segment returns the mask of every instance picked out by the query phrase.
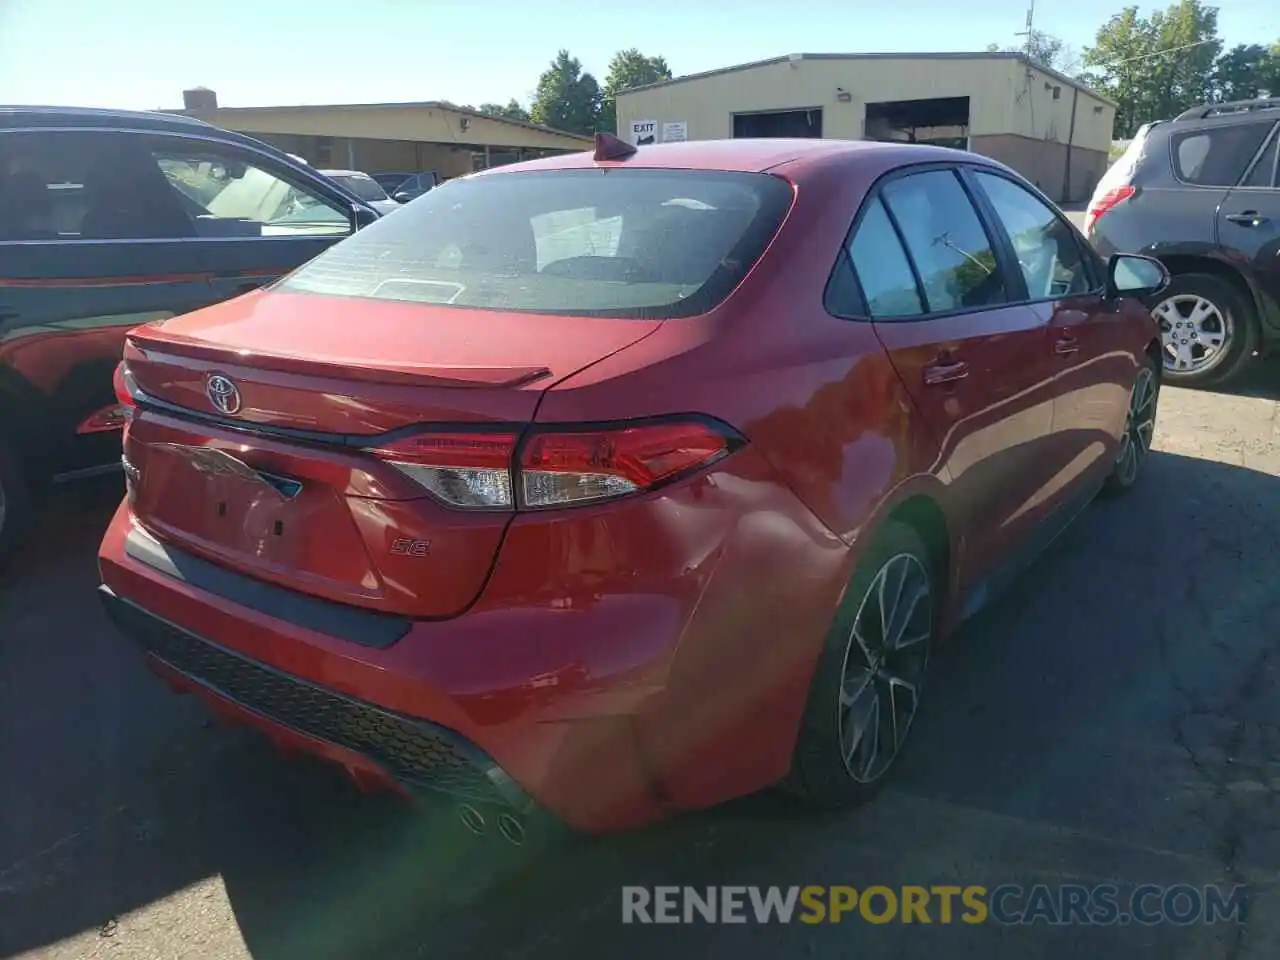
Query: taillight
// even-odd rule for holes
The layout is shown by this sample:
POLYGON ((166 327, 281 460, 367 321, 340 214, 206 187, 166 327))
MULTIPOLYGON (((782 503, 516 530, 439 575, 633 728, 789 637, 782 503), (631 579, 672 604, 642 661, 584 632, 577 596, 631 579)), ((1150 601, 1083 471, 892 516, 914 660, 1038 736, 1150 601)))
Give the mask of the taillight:
POLYGON ((685 419, 638 424, 621 424, 568 430, 536 425, 522 444, 520 428, 494 432, 429 431, 397 439, 368 451, 396 467, 443 502, 452 506, 477 509, 537 509, 596 502, 648 491, 710 465, 735 450, 744 440, 731 430, 709 421, 685 419))
POLYGON ((531 508, 558 506, 612 498, 650 490, 666 482, 712 463, 730 453, 734 438, 711 425, 698 421, 676 421, 606 429, 566 432, 537 429, 523 447, 519 465, 522 505, 531 508))
POLYGON ((1136 188, 1128 183, 1108 191, 1091 203, 1086 211, 1084 223, 1084 231, 1087 235, 1098 219, 1120 203, 1133 197, 1136 192, 1136 188))
POLYGON ((138 390, 136 382, 126 363, 121 361, 115 370, 113 377, 113 384, 114 392, 118 405, 125 408, 133 408, 137 406, 137 396, 138 390))
POLYGON ((395 440, 369 451, 392 464, 444 502, 454 506, 476 508, 509 508, 514 506, 511 467, 518 437, 516 432, 504 433, 426 432, 395 440))

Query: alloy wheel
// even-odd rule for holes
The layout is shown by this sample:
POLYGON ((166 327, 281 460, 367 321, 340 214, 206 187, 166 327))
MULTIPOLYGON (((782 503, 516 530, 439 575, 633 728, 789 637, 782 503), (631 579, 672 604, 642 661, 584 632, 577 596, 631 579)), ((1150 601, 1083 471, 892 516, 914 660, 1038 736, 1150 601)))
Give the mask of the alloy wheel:
POLYGON ((1165 369, 1177 374, 1198 374, 1213 369, 1226 357, 1234 332, 1230 316, 1209 300, 1199 295, 1187 293, 1171 296, 1157 304, 1152 311, 1161 328, 1165 369))
POLYGON ((859 783, 868 784, 882 777, 900 751, 917 710, 933 631, 933 602, 929 575, 919 558, 903 552, 889 559, 877 572, 855 615, 845 653, 839 700, 839 742, 847 774, 859 783))
POLYGON ((1151 368, 1144 366, 1139 372, 1131 393, 1131 399, 1116 461, 1117 478, 1125 485, 1131 484, 1136 477, 1142 461, 1150 451, 1154 433, 1158 390, 1155 376, 1151 368))

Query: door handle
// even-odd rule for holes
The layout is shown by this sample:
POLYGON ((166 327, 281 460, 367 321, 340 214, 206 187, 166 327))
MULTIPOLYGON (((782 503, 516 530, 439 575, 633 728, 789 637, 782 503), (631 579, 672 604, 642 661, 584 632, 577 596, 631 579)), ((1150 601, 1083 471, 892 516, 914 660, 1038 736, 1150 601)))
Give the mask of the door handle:
POLYGON ((1241 213, 1225 215, 1225 219, 1230 222, 1241 225, 1251 227, 1256 227, 1268 222, 1269 218, 1260 214, 1256 211, 1251 210, 1247 210, 1241 213))
POLYGON ((923 371, 925 385, 935 385, 958 381, 967 377, 969 370, 968 364, 962 361, 940 360, 940 361, 925 367, 923 371))
POLYGON ((1077 339, 1065 337, 1055 341, 1054 348, 1055 354, 1064 356, 1076 353, 1079 349, 1079 344, 1077 339))

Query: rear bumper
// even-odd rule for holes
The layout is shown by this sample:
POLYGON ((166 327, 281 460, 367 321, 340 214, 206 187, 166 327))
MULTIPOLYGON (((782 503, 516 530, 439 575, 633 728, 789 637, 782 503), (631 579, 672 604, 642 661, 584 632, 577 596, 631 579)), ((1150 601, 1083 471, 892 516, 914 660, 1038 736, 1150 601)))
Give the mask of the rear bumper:
POLYGON ((668 489, 662 495, 552 521, 537 516, 514 521, 482 597, 466 614, 444 621, 404 620, 337 605, 293 602, 256 581, 199 562, 165 544, 168 564, 136 546, 140 532, 126 501, 105 533, 99 554, 103 601, 121 630, 138 640, 163 675, 283 741, 337 761, 353 772, 409 792, 436 790, 470 802, 544 810, 573 829, 593 833, 639 826, 677 810, 695 809, 765 787, 785 775, 814 665, 851 562, 850 550, 787 491, 775 484, 767 466, 747 451, 732 458, 733 471, 668 489), (230 590, 218 574, 247 581, 230 590))
POLYGON ((366 702, 342 695, 244 656, 167 621, 122 598, 105 585, 99 587, 99 597, 115 627, 138 643, 167 679, 181 687, 216 700, 219 707, 277 737, 287 746, 302 746, 347 766, 363 783, 371 779, 407 792, 426 790, 442 792, 470 802, 506 808, 524 815, 535 809, 533 800, 491 758, 454 732, 426 720, 397 714, 366 702))

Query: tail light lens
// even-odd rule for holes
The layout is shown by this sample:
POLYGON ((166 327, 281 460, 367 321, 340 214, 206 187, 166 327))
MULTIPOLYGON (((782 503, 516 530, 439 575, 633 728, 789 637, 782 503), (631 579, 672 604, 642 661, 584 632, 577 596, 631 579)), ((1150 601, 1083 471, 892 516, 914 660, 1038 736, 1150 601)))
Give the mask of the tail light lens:
POLYGON ((713 426, 696 421, 682 421, 578 432, 535 432, 523 448, 519 468, 523 505, 533 509, 606 499, 646 491, 672 479, 715 462, 731 451, 732 438, 713 426))
POLYGON ((1088 206, 1084 222, 1084 233, 1088 233, 1099 218, 1119 204, 1133 197, 1137 191, 1134 186, 1126 184, 1108 191, 1088 206))
POLYGON ((132 409, 136 407, 138 390, 136 382, 126 363, 121 361, 113 374, 113 386, 117 404, 121 407, 132 409))
POLYGON ((514 506, 511 467, 518 439, 518 433, 477 433, 433 432, 412 435, 381 446, 370 451, 399 469, 439 499, 452 506, 475 508, 509 508, 514 506))
POLYGON ((602 501, 648 491, 724 458, 744 442, 735 432, 714 422, 688 419, 640 424, 625 424, 570 430, 536 426, 522 445, 519 430, 492 433, 424 432, 390 442, 368 451, 401 470, 444 503, 457 507, 479 509, 539 509, 602 501))

